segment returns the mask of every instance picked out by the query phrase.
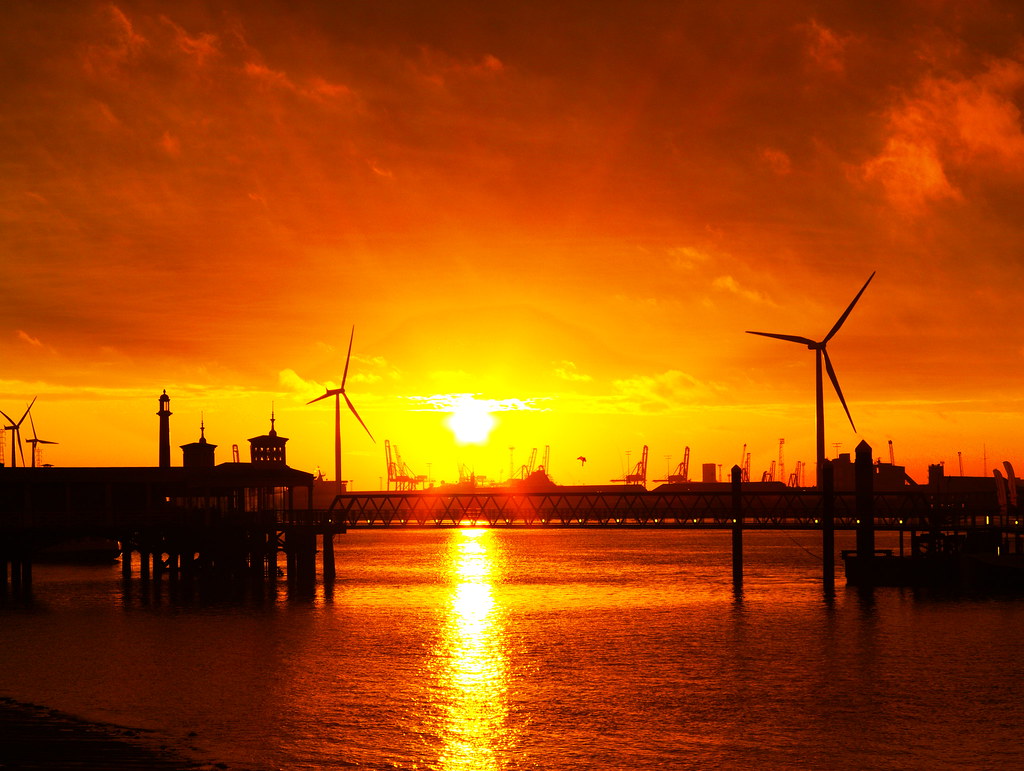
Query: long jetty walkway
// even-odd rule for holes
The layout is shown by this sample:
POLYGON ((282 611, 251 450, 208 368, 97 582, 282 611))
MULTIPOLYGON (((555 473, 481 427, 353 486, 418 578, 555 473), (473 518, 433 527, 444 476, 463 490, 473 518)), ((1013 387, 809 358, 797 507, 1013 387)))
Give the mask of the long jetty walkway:
POLYGON ((493 490, 345 493, 336 496, 327 509, 313 508, 313 477, 284 467, 269 469, 229 463, 215 469, 0 469, 0 594, 11 585, 16 593, 30 586, 32 565, 44 549, 66 540, 100 538, 116 543, 124 578, 211 578, 277 580, 279 553, 284 551, 287 580, 311 587, 317 576, 317 561, 324 582, 335 580, 334 536, 356 528, 456 527, 721 529, 731 531, 735 579, 742 581, 742 535, 745 530, 821 530, 824 581, 834 575, 834 531, 856 530, 858 564, 875 563, 874 531, 897 531, 909 534, 913 554, 982 551, 995 556, 1024 555, 1024 536, 1014 488, 960 489, 942 482, 890 491, 874 491, 870 447, 858 447, 856 490, 835 492, 831 464, 826 463, 821 490, 741 483, 740 468, 733 467, 731 483, 686 489, 668 486, 649 491, 638 485, 585 490, 558 488, 540 491, 493 490))

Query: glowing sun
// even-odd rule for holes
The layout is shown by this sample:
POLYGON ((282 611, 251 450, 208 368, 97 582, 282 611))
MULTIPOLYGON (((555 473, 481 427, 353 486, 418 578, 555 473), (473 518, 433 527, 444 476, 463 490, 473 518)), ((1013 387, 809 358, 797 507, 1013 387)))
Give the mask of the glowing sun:
POLYGON ((462 444, 482 444, 486 442, 492 429, 496 426, 496 421, 490 411, 490 402, 475 400, 472 395, 461 395, 452 405, 452 412, 445 422, 448 427, 454 434, 457 441, 462 444))

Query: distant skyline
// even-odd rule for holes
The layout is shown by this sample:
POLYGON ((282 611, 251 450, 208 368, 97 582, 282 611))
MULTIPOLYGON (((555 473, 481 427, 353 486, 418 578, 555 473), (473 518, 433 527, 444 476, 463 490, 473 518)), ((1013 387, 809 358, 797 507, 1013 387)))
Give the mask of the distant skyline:
POLYGON ((1019 199, 1024 180, 1024 21, 1017 2, 899 2, 547 3, 286 3, 267 0, 217 4, 128 2, 8 3, 1 9, 0 134, 0 410, 17 418, 37 395, 32 414, 46 461, 58 465, 157 465, 157 396, 171 395, 173 463, 204 426, 222 462, 268 428, 272 408, 295 468, 334 470, 333 403, 306 403, 341 383, 350 329, 357 330, 346 389, 377 444, 350 415, 342 415, 343 469, 359 488, 376 489, 386 473, 383 440, 398 446, 412 470, 452 482, 461 462, 492 478, 549 444, 555 481, 598 484, 620 476, 650 446, 650 480, 691 452, 691 477, 708 461, 729 468, 750 450, 752 478, 768 468, 783 437, 787 470, 814 461, 814 361, 805 351, 743 334, 748 328, 823 337, 869 274, 878 273, 829 349, 857 434, 831 391, 825 394, 826 451, 851 452, 862 439, 924 481, 929 463, 986 476, 1005 459, 1023 467, 1024 235, 1019 199), (451 417, 469 393, 495 422, 483 444, 472 426, 451 417))

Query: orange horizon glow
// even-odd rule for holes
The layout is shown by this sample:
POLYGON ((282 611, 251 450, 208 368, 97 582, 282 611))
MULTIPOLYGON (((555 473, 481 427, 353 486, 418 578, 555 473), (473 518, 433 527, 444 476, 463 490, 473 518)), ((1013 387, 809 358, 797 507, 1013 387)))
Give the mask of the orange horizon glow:
POLYGON ((463 469, 499 481, 550 447, 550 476, 562 484, 603 484, 623 476, 649 446, 649 486, 679 464, 689 446, 691 480, 706 462, 727 470, 750 454, 752 480, 781 459, 789 474, 801 460, 813 480, 815 419, 813 352, 745 335, 747 329, 822 338, 871 272, 878 273, 828 349, 858 432, 829 388, 825 395, 826 454, 850 453, 862 439, 923 483, 929 464, 944 463, 948 474, 988 475, 1005 460, 1024 469, 1021 376, 1024 372, 1024 235, 1018 201, 1024 178, 1024 17, 1015 3, 996 1, 964 7, 904 0, 879 9, 851 3, 643 3, 586 9, 585 17, 532 0, 502 9, 441 3, 422 9, 310 2, 297 9, 250 3, 217 9, 189 0, 158 10, 149 3, 88 0, 54 9, 26 3, 4 8, 0 188, 0 271, 5 293, 0 308, 0 409, 16 418, 30 401, 44 461, 61 467, 157 464, 157 396, 166 388, 171 401, 172 462, 204 426, 221 463, 268 429, 271 409, 295 469, 334 469, 333 400, 306 404, 342 381, 350 327, 358 328, 345 389, 377 443, 347 414, 342 417, 343 474, 360 490, 384 487, 386 438, 416 474, 451 483, 463 469))

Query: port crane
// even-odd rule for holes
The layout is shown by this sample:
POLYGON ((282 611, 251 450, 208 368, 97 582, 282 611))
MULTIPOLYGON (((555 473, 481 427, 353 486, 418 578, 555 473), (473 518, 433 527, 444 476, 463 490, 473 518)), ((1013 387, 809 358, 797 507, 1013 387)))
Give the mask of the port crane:
POLYGON ((628 473, 621 479, 613 479, 612 482, 623 482, 627 484, 634 484, 646 486, 647 476, 648 446, 643 445, 641 461, 637 463, 632 472, 628 473))
POLYGON ((385 448, 388 476, 388 490, 392 489, 393 484, 396 491, 408 491, 415 490, 426 481, 426 475, 415 475, 405 462, 401 458, 397 444, 393 448, 389 440, 385 440, 385 448))
POLYGON ((690 447, 686 446, 684 450, 684 455, 683 459, 677 466, 674 471, 668 474, 666 479, 658 480, 653 480, 656 482, 681 483, 690 481, 688 475, 689 470, 690 452, 690 447))

